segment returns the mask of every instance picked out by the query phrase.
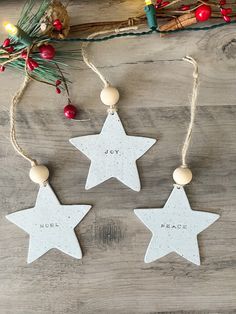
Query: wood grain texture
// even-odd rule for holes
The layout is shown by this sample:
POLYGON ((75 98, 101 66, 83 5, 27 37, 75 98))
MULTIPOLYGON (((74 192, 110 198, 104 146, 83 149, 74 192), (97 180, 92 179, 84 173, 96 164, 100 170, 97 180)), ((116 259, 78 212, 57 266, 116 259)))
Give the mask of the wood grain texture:
MULTIPOLYGON (((73 314, 111 314, 198 313, 236 313, 236 123, 236 74, 236 56, 235 25, 209 32, 185 33, 163 38, 154 35, 144 38, 128 38, 92 45, 90 51, 92 58, 112 83, 120 89, 121 97, 119 113, 128 134, 159 138, 158 142, 138 163, 142 184, 142 191, 137 194, 113 179, 89 191, 84 190, 89 161, 68 142, 69 138, 99 132, 105 119, 105 107, 100 103, 99 96, 102 85, 95 75, 80 62, 76 63, 71 71, 72 84, 71 89, 72 99, 81 109, 81 118, 90 118, 90 122, 82 123, 65 120, 62 111, 67 97, 58 97, 52 88, 32 83, 18 109, 17 126, 20 143, 36 158, 50 167, 51 183, 61 202, 65 204, 85 203, 95 205, 76 230, 85 256, 80 262, 54 250, 27 267, 26 262, 28 238, 24 232, 6 220, 5 215, 14 211, 34 206, 38 188, 28 178, 29 165, 21 158, 15 154, 9 142, 9 129, 8 112, 10 99, 22 80, 22 75, 6 70, 0 77, 0 183, 1 189, 0 206, 1 210, 0 231, 0 314, 7 314, 73 314), (203 264, 199 268, 173 254, 151 264, 144 264, 143 258, 152 233, 139 222, 132 209, 140 207, 160 207, 164 205, 172 188, 172 173, 180 161, 180 151, 189 119, 188 99, 192 84, 192 66, 178 60, 189 53, 199 61, 201 83, 196 125, 188 161, 194 174, 193 183, 186 188, 192 208, 219 213, 222 217, 198 237, 203 264)), ((141 10, 143 2, 130 0, 74 1, 70 9, 73 21, 88 22, 92 20, 127 18, 136 14, 141 10)), ((1 1, 0 20, 5 20, 8 16, 14 22, 17 18, 23 1, 1 1)))

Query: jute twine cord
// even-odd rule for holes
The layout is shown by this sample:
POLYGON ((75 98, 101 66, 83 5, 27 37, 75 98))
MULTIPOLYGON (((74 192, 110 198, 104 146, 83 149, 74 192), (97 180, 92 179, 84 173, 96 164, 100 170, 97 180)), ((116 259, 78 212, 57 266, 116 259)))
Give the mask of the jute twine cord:
POLYGON ((189 56, 187 56, 182 59, 192 64, 194 68, 193 75, 194 80, 193 81, 193 88, 191 97, 190 108, 190 122, 187 130, 187 134, 183 145, 181 154, 182 160, 182 167, 187 168, 186 157, 190 145, 196 114, 197 100, 199 85, 199 76, 198 65, 195 59, 189 56))
MULTIPOLYGON (((81 52, 82 54, 83 60, 88 67, 95 73, 97 74, 97 75, 103 83, 104 87, 109 87, 110 85, 109 81, 105 78, 105 77, 91 61, 88 55, 87 48, 90 42, 88 41, 82 44, 81 52)), ((132 30, 136 30, 139 28, 136 26, 129 26, 131 27, 119 28, 115 29, 96 32, 88 36, 87 39, 92 39, 99 36, 108 34, 113 33, 117 33, 124 32, 132 30)), ((113 113, 118 110, 116 106, 113 106, 108 109, 108 113, 113 113)))
MULTIPOLYGON (((26 63, 25 66, 25 75, 23 83, 19 90, 16 93, 13 97, 11 103, 9 116, 10 114, 10 137, 11 143, 16 152, 20 155, 25 159, 30 162, 31 166, 33 166, 37 165, 37 162, 27 153, 23 149, 18 142, 16 132, 16 108, 23 96, 25 91, 27 88, 31 80, 32 80, 28 73, 26 63)), ((28 58, 30 51, 31 47, 28 47, 27 52, 27 58, 28 58)))
MULTIPOLYGON (((28 71, 26 61, 25 63, 25 75, 23 83, 19 90, 16 93, 13 97, 11 103, 9 116, 10 114, 10 137, 11 143, 15 151, 21 156, 25 159, 30 162, 31 166, 33 166, 37 165, 37 161, 35 160, 27 153, 25 151, 18 142, 17 138, 16 129, 16 108, 23 96, 25 91, 26 90, 28 86, 30 81, 39 81, 45 83, 49 85, 54 85, 37 79, 37 80, 32 76, 30 75, 28 71)), ((29 56, 30 52, 33 47, 33 45, 27 48, 27 53, 26 60, 30 57, 29 56)), ((12 57, 11 59, 1 64, 3 65, 16 59, 19 58, 19 54, 13 58, 12 57)), ((68 97, 69 103, 71 103, 71 101, 69 97, 69 94, 68 87, 65 81, 64 82, 64 83, 68 97)), ((57 64, 58 69, 61 74, 61 75, 64 80, 64 77, 60 69, 57 64)), ((77 120, 80 121, 89 121, 89 119, 85 120, 77 120)))
POLYGON ((13 147, 18 154, 31 163, 31 166, 35 166, 37 164, 36 161, 27 154, 20 145, 17 140, 16 133, 16 107, 20 101, 25 91, 28 86, 31 79, 26 75, 25 77, 22 85, 12 99, 10 109, 10 139, 13 147))
MULTIPOLYGON (((24 93, 28 86, 30 81, 38 81, 43 82, 45 81, 36 80, 34 77, 30 75, 28 71, 26 61, 25 63, 25 75, 23 83, 19 90, 16 93, 13 97, 11 103, 9 116, 10 114, 10 137, 11 143, 16 152, 20 155, 25 159, 30 162, 31 166, 33 166, 37 165, 37 161, 35 160, 27 153, 25 151, 18 142, 17 138, 16 129, 16 108, 19 103, 23 97, 24 93)), ((27 48, 27 53, 26 60, 29 58, 30 51, 32 50, 33 46, 33 45, 27 48)), ((1 64, 3 65, 11 61, 20 57, 19 55, 18 55, 11 59, 1 64)), ((53 84, 45 82, 49 85, 53 84)))
MULTIPOLYGON (((98 69, 90 60, 88 55, 87 48, 89 44, 89 42, 86 42, 82 44, 81 54, 82 53, 83 60, 88 67, 95 73, 97 74, 97 75, 103 83, 105 88, 106 87, 109 86, 109 83, 104 76, 98 69)), ((101 31, 92 34, 88 36, 89 39, 92 38, 112 32, 113 31, 101 31)))

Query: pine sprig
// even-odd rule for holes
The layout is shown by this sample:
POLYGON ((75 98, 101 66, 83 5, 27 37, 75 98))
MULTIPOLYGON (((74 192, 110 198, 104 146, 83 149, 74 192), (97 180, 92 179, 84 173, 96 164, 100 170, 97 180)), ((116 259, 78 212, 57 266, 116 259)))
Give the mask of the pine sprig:
POLYGON ((55 82, 58 80, 68 83, 70 83, 66 76, 68 74, 66 70, 69 66, 68 61, 81 60, 81 54, 80 49, 73 50, 68 48, 69 44, 65 43, 62 44, 59 42, 53 44, 56 52, 55 57, 51 60, 44 59, 41 57, 38 49, 40 45, 50 42, 50 38, 44 35, 41 30, 41 21, 51 6, 52 4, 51 0, 43 0, 39 1, 33 0, 27 0, 20 15, 17 26, 27 34, 32 40, 32 45, 30 48, 29 57, 38 63, 39 66, 32 71, 28 71, 26 66, 27 58, 22 57, 21 53, 28 50, 29 48, 16 37, 9 37, 11 41, 11 46, 15 47, 13 52, 9 53, 6 48, 1 47, 0 52, 0 64, 5 65, 5 61, 7 67, 24 72, 35 80, 37 81, 55 86, 55 82))

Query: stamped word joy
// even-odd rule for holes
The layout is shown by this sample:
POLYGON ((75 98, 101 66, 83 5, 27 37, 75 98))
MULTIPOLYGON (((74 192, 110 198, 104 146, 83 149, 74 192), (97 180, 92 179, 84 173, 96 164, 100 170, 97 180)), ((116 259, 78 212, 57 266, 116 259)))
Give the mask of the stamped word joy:
POLYGON ((105 153, 105 155, 118 155, 119 154, 119 150, 106 150, 105 153))

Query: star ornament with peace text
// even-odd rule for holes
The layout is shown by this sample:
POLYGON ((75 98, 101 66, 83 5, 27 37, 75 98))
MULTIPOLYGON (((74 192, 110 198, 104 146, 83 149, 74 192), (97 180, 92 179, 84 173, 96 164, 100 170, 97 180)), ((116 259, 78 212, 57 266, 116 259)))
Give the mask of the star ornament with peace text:
POLYGON ((174 185, 174 188, 167 201, 164 208, 154 208, 150 209, 146 208, 142 209, 135 209, 134 211, 137 216, 146 226, 152 233, 152 237, 146 252, 144 260, 146 264, 161 258, 172 252, 175 252, 184 258, 197 265, 200 265, 199 247, 198 246, 197 235, 216 221, 220 216, 217 214, 206 212, 192 210, 185 192, 183 186, 174 185))
POLYGON ((80 222, 92 207, 91 205, 61 205, 49 184, 45 186, 41 186, 39 190, 36 202, 35 207, 24 210, 21 210, 6 216, 6 218, 29 234, 29 245, 27 262, 30 263, 37 259, 48 251, 55 248, 77 259, 82 259, 82 252, 77 238, 74 229, 80 222))
POLYGON ((125 132, 117 112, 113 113, 109 113, 100 134, 94 135, 82 136, 70 139, 70 142, 79 150, 91 160, 91 163, 86 184, 85 189, 90 189, 111 178, 116 178, 121 182, 130 188, 135 191, 140 191, 141 187, 139 175, 136 163, 136 161, 148 151, 155 143, 156 139, 137 136, 128 136, 125 132))

